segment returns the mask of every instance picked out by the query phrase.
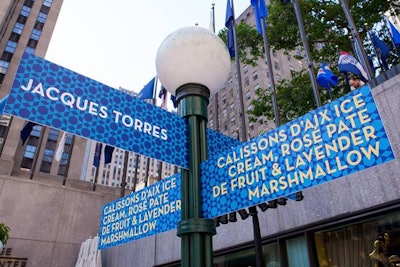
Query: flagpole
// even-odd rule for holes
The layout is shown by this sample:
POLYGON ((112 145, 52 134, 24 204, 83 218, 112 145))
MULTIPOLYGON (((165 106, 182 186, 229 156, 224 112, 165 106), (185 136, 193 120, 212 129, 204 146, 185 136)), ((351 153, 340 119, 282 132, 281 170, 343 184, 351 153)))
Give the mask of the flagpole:
MULTIPOLYGON (((346 0, 340 0, 343 9, 352 34, 353 38, 355 41, 355 45, 358 49, 358 50, 361 54, 359 59, 364 66, 365 69, 369 80, 371 80, 374 76, 374 75, 368 62, 368 58, 366 53, 362 45, 361 46, 362 42, 350 12, 350 10, 346 0)), ((298 0, 293 0, 296 1, 298 0)))
MULTIPOLYGON (((215 118, 214 122, 215 124, 215 128, 218 132, 219 130, 219 105, 218 103, 219 95, 218 91, 217 91, 214 96, 214 101, 215 111, 214 109, 215 118)), ((212 32, 215 33, 215 3, 213 2, 210 4, 212 5, 211 10, 212 13, 211 16, 212 21, 211 21, 210 25, 212 25, 212 32)))
POLYGON ((121 191, 120 193, 121 197, 125 196, 125 188, 127 184, 126 182, 128 165, 129 157, 129 151, 125 150, 124 153, 124 164, 121 182, 121 191))
POLYGON ((44 133, 46 128, 45 126, 40 126, 42 127, 39 138, 37 146, 37 153, 34 154, 34 156, 31 169, 30 178, 32 180, 35 172, 38 159, 41 149, 41 148, 43 141, 44 137, 44 133))
POLYGON ((301 39, 303 44, 306 56, 306 60, 308 61, 308 68, 311 81, 314 94, 314 96, 317 107, 318 107, 322 106, 320 96, 317 83, 316 78, 313 62, 308 44, 307 38, 302 17, 300 8, 298 0, 293 0, 294 7, 298 24, 300 32, 301 39))
POLYGON ((134 175, 133 184, 132 192, 136 192, 137 177, 138 173, 138 168, 140 168, 138 163, 139 159, 139 156, 136 152, 135 157, 135 162, 136 166, 134 175))
MULTIPOLYGON (((280 117, 277 104, 276 91, 275 87, 274 76, 272 67, 272 63, 270 53, 270 47, 269 42, 267 37, 266 28, 265 18, 261 18, 261 24, 262 32, 264 43, 265 56, 265 60, 267 64, 267 71, 269 75, 270 80, 270 84, 269 88, 270 90, 271 98, 273 109, 275 120, 276 127, 280 127, 280 117)), ((263 1, 265 0, 260 0, 263 1)))
POLYGON ((229 0, 231 3, 232 13, 233 19, 232 21, 233 37, 235 53, 235 60, 238 88, 239 111, 239 116, 241 125, 240 130, 241 136, 240 140, 243 141, 247 141, 246 122, 245 123, 244 108, 243 98, 242 85, 240 63, 238 53, 238 48, 236 30, 235 16, 233 0, 229 0))

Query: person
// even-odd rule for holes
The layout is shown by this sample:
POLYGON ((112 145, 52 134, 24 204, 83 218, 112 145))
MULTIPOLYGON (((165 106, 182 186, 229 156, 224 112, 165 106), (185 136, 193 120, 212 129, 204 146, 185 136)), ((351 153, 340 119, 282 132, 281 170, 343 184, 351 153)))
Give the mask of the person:
POLYGON ((352 77, 349 79, 349 83, 351 91, 352 91, 364 85, 365 84, 360 78, 356 77, 352 77))

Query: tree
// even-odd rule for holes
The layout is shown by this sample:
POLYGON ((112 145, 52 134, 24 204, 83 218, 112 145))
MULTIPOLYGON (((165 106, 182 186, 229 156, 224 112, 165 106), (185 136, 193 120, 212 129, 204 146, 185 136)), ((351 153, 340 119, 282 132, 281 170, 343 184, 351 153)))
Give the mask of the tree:
MULTIPOLYGON (((336 67, 339 51, 352 51, 351 34, 346 18, 339 0, 298 0, 302 14, 313 61, 317 64, 323 62, 327 62, 333 72, 340 78, 340 75, 336 67)), ((309 73, 305 70, 298 73, 292 73, 291 80, 283 80, 276 86, 278 107, 281 123, 287 122, 316 108, 309 73)), ((270 0, 269 13, 267 20, 267 34, 272 50, 281 50, 287 53, 303 46, 301 40, 293 5, 289 3, 283 5, 280 0, 270 0)), ((393 14, 400 14, 400 4, 396 1, 368 0, 349 0, 350 10, 361 37, 368 44, 367 31, 374 25, 382 20, 380 13, 389 11, 393 14)), ((242 63, 255 66, 259 58, 264 58, 263 42, 262 37, 255 28, 244 23, 239 23, 236 28, 238 42, 239 58, 242 63)), ((253 109, 249 111, 250 119, 254 121, 260 116, 265 116, 270 119, 274 118, 269 89, 261 88, 257 92, 258 98, 252 101, 253 109)), ((333 93, 335 98, 340 96, 349 91, 348 86, 342 78, 333 93)), ((325 90, 320 90, 323 104, 329 100, 329 96, 325 90)), ((388 62, 394 64, 399 59, 392 54, 388 62)), ((226 29, 218 34, 226 42, 226 29)), ((372 55, 373 48, 366 48, 367 52, 372 55)), ((380 27, 383 32, 384 27, 380 27)))

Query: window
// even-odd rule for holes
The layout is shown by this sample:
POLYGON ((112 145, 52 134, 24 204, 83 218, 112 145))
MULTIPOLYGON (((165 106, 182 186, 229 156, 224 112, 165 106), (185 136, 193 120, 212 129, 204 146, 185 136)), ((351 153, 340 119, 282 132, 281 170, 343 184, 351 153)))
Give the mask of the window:
POLYGON ((2 60, 0 60, 0 73, 1 73, 5 74, 9 66, 9 62, 2 60))
POLYGON ((224 118, 227 117, 227 110, 225 107, 222 112, 224 118))
POLYGON ((247 76, 244 81, 245 87, 249 86, 249 79, 247 76))
POLYGON ((400 213, 386 215, 354 224, 343 226, 342 228, 316 232, 314 234, 314 240, 316 245, 316 249, 320 266, 325 262, 329 262, 331 266, 392 266, 388 264, 382 264, 382 260, 386 262, 391 255, 400 255, 400 213))
POLYGON ((53 0, 44 0, 43 3, 44 6, 51 7, 52 3, 53 0))
POLYGON ((40 10, 42 13, 47 14, 49 13, 50 9, 50 8, 44 5, 43 4, 40 10))
POLYGON ((255 80, 258 78, 258 74, 257 71, 254 71, 252 75, 254 81, 255 80))
POLYGON ((10 53, 14 54, 15 50, 16 46, 17 48, 17 43, 12 41, 8 41, 6 45, 5 51, 9 52, 10 53))
POLYGON ((232 87, 233 86, 233 82, 231 77, 228 81, 229 88, 230 87, 232 87))
POLYGON ((250 100, 251 99, 251 95, 250 91, 246 91, 245 96, 246 101, 250 100))
POLYGON ((226 95, 225 95, 223 96, 222 97, 222 104, 226 104, 226 95))
POLYGON ((31 9, 30 7, 24 5, 21 10, 20 12, 20 16, 21 15, 25 17, 28 17, 30 13, 31 9))
POLYGON ((230 113, 234 113, 235 111, 235 105, 233 102, 230 106, 230 113))
POLYGON ((276 51, 273 51, 273 57, 277 58, 278 56, 276 51))
POLYGON ((236 117, 232 117, 230 121, 231 121, 231 126, 235 126, 236 125, 235 118, 236 117))
POLYGON ((41 31, 36 29, 33 29, 31 35, 31 39, 38 41, 40 37, 41 33, 41 31))
POLYGON ((280 66, 278 62, 274 62, 274 66, 275 70, 280 70, 280 66))
POLYGON ((254 87, 254 91, 257 92, 257 91, 260 87, 259 84, 256 84, 254 87))
POLYGON ((21 35, 24 28, 24 24, 17 22, 16 21, 14 28, 13 27, 13 32, 20 35, 20 33, 21 35))
POLYGON ((287 56, 287 60, 290 62, 292 62, 292 57, 289 53, 287 56))
POLYGON ((30 47, 26 47, 25 50, 25 52, 30 54, 34 54, 35 50, 35 49, 30 47))
POLYGON ((232 99, 233 97, 233 90, 230 90, 229 93, 229 99, 232 99))
POLYGON ((44 12, 39 12, 37 19, 37 21, 42 22, 40 23, 45 23, 45 22, 47 18, 47 14, 43 13, 44 12))
POLYGON ((28 145, 27 145, 24 155, 25 158, 28 158, 33 159, 36 151, 36 146, 28 145))
POLYGON ((248 71, 248 67, 246 64, 243 68, 243 72, 245 75, 248 71))

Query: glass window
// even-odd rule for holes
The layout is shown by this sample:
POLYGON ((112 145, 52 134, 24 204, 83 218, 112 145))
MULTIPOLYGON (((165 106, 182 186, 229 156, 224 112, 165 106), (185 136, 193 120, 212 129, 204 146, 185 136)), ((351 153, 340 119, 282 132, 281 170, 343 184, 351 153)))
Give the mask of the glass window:
POLYGON ((246 87, 249 86, 249 79, 247 76, 244 81, 244 83, 246 87))
POLYGON ((278 62, 274 62, 274 66, 275 70, 280 70, 280 66, 278 62))
POLYGON ((25 17, 28 17, 30 13, 31 9, 30 7, 24 5, 21 10, 20 12, 20 16, 21 15, 25 17))
POLYGON ((51 128, 49 132, 48 140, 55 141, 59 140, 58 139, 58 135, 60 131, 56 129, 52 128, 51 128))
MULTIPOLYGON (((309 260, 308 257, 306 240, 304 236, 286 240, 287 257, 288 261, 288 266, 291 267, 297 267, 310 266, 309 260)), ((344 265, 339 265, 342 266, 346 266, 344 265)))
POLYGON ((2 60, 0 60, 0 73, 1 73, 5 74, 9 66, 9 62, 2 60))
POLYGON ((400 213, 380 217, 374 219, 332 230, 315 232, 314 237, 319 265, 323 267, 328 266, 395 266, 400 260, 400 213), (394 265, 388 264, 391 260, 394 265))
POLYGON ((44 23, 45 23, 45 22, 47 18, 47 14, 43 13, 44 12, 39 12, 37 19, 37 21, 44 23))
POLYGON ((258 74, 257 71, 254 71, 252 75, 254 81, 255 80, 258 78, 258 74))
POLYGON ((24 24, 17 22, 16 21, 14 28, 13 27, 13 32, 18 34, 22 34, 22 32, 24 28, 24 24))
POLYGON ((25 48, 25 52, 30 54, 34 54, 35 50, 35 48, 27 47, 25 48))
POLYGON ((51 7, 52 3, 52 0, 44 0, 43 3, 44 6, 51 7))
POLYGON ((54 155, 54 150, 49 149, 45 149, 43 159, 44 162, 49 162, 50 164, 54 155))
POLYGON ((243 72, 246 74, 248 71, 248 67, 246 64, 243 68, 243 72))
POLYGON ((31 35, 31 39, 38 41, 40 37, 41 33, 41 31, 36 29, 33 29, 31 35))
POLYGON ((36 150, 36 146, 28 145, 27 145, 24 155, 25 158, 28 158, 33 159, 34 157, 35 152, 36 150))
POLYGON ((251 99, 251 95, 250 91, 246 91, 245 96, 246 101, 250 100, 251 99))

